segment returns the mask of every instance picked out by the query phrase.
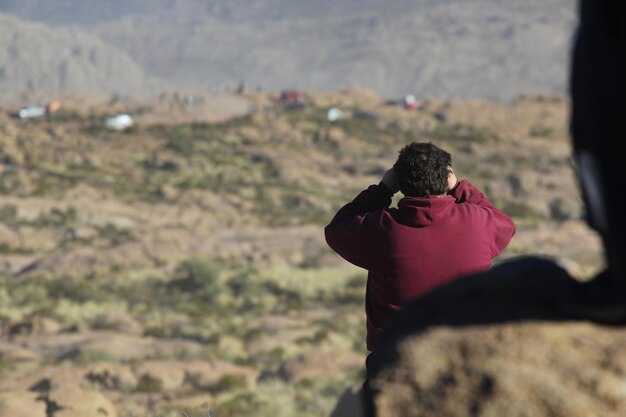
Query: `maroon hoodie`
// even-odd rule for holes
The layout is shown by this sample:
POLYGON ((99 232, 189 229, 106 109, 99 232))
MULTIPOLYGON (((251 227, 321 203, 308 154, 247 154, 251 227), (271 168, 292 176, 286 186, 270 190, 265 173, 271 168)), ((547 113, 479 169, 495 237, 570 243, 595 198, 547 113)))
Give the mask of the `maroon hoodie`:
POLYGON ((492 260, 505 249, 516 231, 512 219, 488 201, 482 193, 468 181, 462 180, 447 196, 405 197, 398 202, 398 208, 390 208, 392 193, 385 184, 373 185, 362 192, 350 203, 342 207, 325 230, 326 241, 331 248, 348 261, 369 271, 366 292, 367 335, 367 349, 373 350, 377 336, 383 330, 390 315, 408 301, 460 276, 488 269, 492 260))

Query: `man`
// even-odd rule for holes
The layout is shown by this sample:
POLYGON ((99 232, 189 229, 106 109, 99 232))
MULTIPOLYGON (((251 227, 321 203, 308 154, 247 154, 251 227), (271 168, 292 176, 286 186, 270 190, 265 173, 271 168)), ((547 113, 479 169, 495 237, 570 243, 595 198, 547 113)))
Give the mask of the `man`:
POLYGON ((407 302, 459 276, 486 270, 490 267, 492 259, 505 249, 516 230, 511 218, 488 201, 482 193, 467 180, 458 181, 452 169, 451 154, 430 143, 411 143, 402 149, 393 168, 387 171, 378 185, 373 185, 362 192, 350 203, 340 209, 325 230, 326 240, 330 247, 348 261, 369 271, 366 294, 367 334, 367 350, 374 351, 378 334, 383 331, 390 316, 407 302), (406 196, 398 202, 398 208, 390 208, 391 198, 399 190, 406 196))

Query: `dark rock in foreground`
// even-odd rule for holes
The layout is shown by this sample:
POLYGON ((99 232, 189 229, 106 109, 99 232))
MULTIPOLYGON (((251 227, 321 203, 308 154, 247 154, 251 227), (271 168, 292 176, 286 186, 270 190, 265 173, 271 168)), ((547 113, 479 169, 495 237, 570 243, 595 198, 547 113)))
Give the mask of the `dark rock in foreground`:
POLYGON ((555 417, 626 416, 626 334, 621 327, 596 324, 575 318, 573 311, 584 311, 593 304, 579 297, 583 286, 569 278, 565 272, 547 262, 525 263, 514 263, 487 274, 462 280, 410 305, 387 335, 387 340, 372 358, 369 386, 373 389, 373 405, 377 417, 392 416, 472 416, 555 417))

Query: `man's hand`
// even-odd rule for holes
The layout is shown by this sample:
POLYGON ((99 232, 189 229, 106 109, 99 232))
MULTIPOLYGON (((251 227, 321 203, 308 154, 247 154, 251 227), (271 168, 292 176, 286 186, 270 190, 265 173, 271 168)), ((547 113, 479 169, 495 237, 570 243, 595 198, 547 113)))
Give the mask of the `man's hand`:
POLYGON ((458 181, 458 180, 452 168, 450 167, 449 167, 448 186, 448 191, 451 191, 457 185, 458 181))
POLYGON ((390 189, 393 194, 397 193, 400 189, 397 178, 394 168, 390 168, 392 169, 387 170, 383 176, 381 180, 382 183, 390 189))

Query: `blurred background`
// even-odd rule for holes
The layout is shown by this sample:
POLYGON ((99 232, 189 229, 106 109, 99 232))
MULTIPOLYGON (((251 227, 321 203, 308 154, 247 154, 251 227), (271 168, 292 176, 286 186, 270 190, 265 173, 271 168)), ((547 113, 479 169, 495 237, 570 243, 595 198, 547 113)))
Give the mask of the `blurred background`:
POLYGON ((568 133, 569 100, 567 94, 570 48, 578 13, 576 0, 387 0, 286 1, 282 0, 54 0, 0 1, 0 381, 0 416, 27 415, 34 417, 93 416, 330 416, 345 389, 361 384, 365 354, 364 295, 366 272, 347 264, 325 246, 323 230, 338 208, 381 177, 406 142, 430 140, 451 152, 458 177, 468 179, 517 221, 518 232, 499 262, 525 253, 553 258, 582 281, 604 267, 600 239, 585 225, 568 133))
POLYGON ((311 90, 335 90, 353 87, 367 87, 386 97, 394 97, 412 92, 419 97, 513 99, 521 93, 565 93, 570 37, 576 21, 576 0, 529 1, 525 2, 478 0, 467 3, 451 0, 394 0, 383 3, 374 0, 306 1, 265 0, 252 2, 240 0, 130 0, 125 2, 92 0, 22 1, 18 2, 3 0, 0 4, 2 14, 2 35, 0 77, 0 92, 80 90, 122 94, 156 92, 172 89, 196 93, 215 93, 232 91, 242 82, 251 89, 276 90, 287 88, 311 90))

